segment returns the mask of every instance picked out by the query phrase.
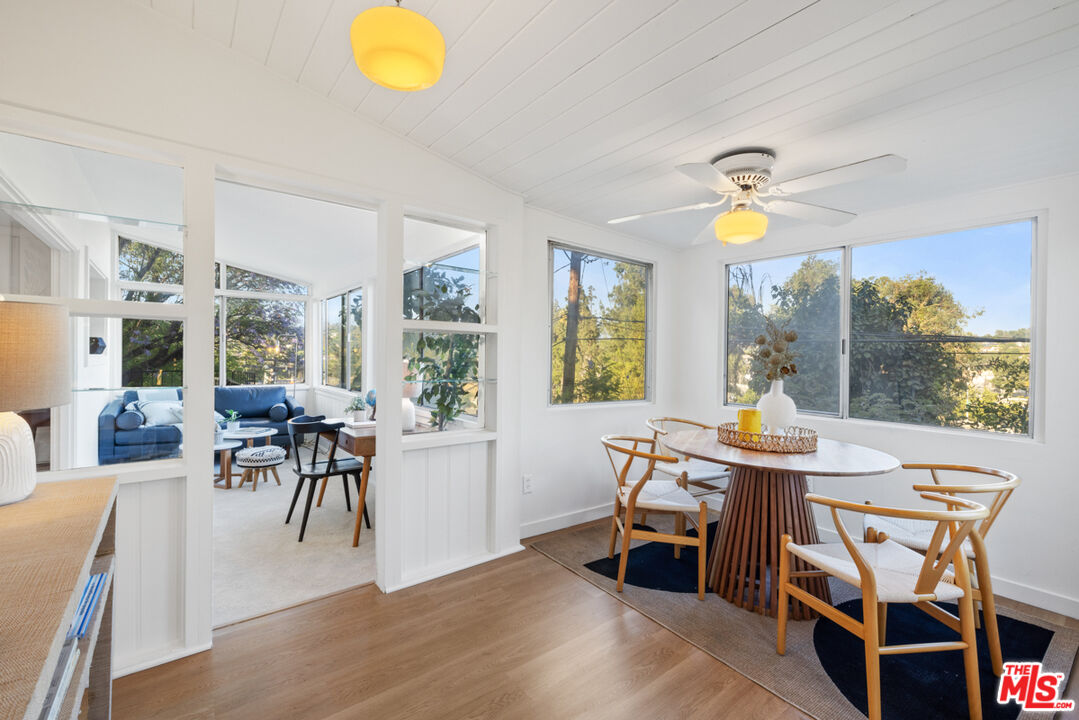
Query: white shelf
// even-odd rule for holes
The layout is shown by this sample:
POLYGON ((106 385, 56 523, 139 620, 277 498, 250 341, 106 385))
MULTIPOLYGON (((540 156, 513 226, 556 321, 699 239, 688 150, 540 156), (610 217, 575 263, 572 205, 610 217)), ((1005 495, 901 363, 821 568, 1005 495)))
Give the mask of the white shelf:
MULTIPOLYGON (((59 718, 68 718, 75 720, 79 715, 81 709, 83 696, 90 686, 91 677, 91 668, 104 618, 112 612, 112 592, 114 573, 114 556, 110 554, 95 559, 91 569, 90 575, 106 572, 106 577, 90 625, 85 636, 77 642, 80 654, 75 671, 62 704, 59 718)), ((109 628, 111 634, 111 618, 109 628)))

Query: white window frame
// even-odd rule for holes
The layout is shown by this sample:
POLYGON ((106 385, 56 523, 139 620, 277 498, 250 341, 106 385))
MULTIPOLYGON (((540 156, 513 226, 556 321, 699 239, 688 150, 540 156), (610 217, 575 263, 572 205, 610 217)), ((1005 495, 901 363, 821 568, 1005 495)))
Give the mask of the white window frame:
POLYGON ((612 253, 550 237, 547 243, 547 302, 546 325, 547 335, 546 346, 547 350, 545 388, 547 409, 592 408, 609 406, 622 407, 635 404, 654 404, 655 339, 656 287, 656 269, 653 261, 612 253), (553 369, 551 346, 553 326, 550 310, 555 300, 553 293, 554 255, 556 249, 577 251, 600 258, 644 266, 648 272, 645 327, 645 343, 644 398, 574 403, 554 403, 550 386, 553 369))
POLYGON ((971 435, 1022 441, 1042 441, 1042 387, 1044 334, 1042 330, 1045 312, 1043 293, 1045 275, 1044 256, 1046 217, 1045 211, 1031 211, 984 219, 973 223, 946 226, 869 239, 856 240, 840 245, 776 254, 762 255, 722 264, 721 289, 721 309, 723 321, 719 352, 722 368, 719 401, 725 407, 747 407, 727 401, 728 374, 727 365, 729 278, 729 267, 789 257, 800 257, 842 250, 840 273, 840 327, 841 343, 840 360, 839 413, 828 413, 798 409, 800 414, 813 415, 853 423, 868 423, 874 426, 889 426, 965 435, 971 435), (1030 347, 1028 405, 1028 432, 1024 434, 851 417, 849 405, 851 316, 852 252, 858 248, 1019 223, 1031 223, 1031 264, 1029 269, 1030 287, 1030 347))
MULTIPOLYGON (((350 306, 350 297, 359 292, 361 299, 361 325, 360 329, 361 355, 361 367, 362 377, 366 378, 366 359, 367 346, 364 326, 367 313, 366 301, 368 292, 366 287, 362 284, 337 292, 332 292, 317 300, 319 308, 321 346, 320 351, 319 386, 331 391, 341 391, 349 393, 356 393, 361 391, 352 390, 348 387, 329 385, 326 382, 327 335, 329 328, 327 309, 327 301, 341 296, 347 313, 350 306)), ((342 371, 342 381, 349 385, 352 375, 352 359, 350 349, 350 337, 349 324, 346 319, 345 330, 342 339, 345 355, 342 371)), ((360 385, 367 386, 365 378, 360 385)))
POLYGON ((303 368, 305 377, 303 382, 294 383, 298 387, 306 387, 311 384, 308 375, 308 357, 307 329, 311 319, 311 307, 310 284, 248 268, 220 260, 216 260, 220 267, 220 287, 214 288, 214 296, 221 299, 219 325, 220 348, 219 357, 219 387, 227 386, 226 366, 227 350, 227 298, 278 301, 302 302, 304 306, 304 360, 299 366, 303 368), (306 294, 270 293, 268 292, 233 290, 227 289, 227 267, 233 267, 303 286, 308 290, 306 294))
MULTIPOLYGON (((305 381, 296 385, 304 388, 309 384, 306 360, 307 353, 306 330, 310 317, 311 284, 305 282, 231 263, 218 259, 216 263, 220 270, 218 283, 214 290, 214 301, 219 303, 219 346, 218 373, 219 387, 227 386, 226 367, 227 298, 235 298, 274 301, 279 300, 305 303, 304 315, 305 361, 304 365, 305 381), (307 290, 302 294, 233 290, 227 288, 227 271, 229 267, 266 276, 301 286, 307 290)), ((124 280, 119 277, 119 237, 183 255, 183 249, 178 250, 144 238, 135 233, 113 231, 112 236, 112 277, 116 294, 115 299, 119 300, 124 291, 137 291, 184 295, 183 285, 124 280)), ((144 303, 166 305, 171 303, 144 303)))
MULTIPOLYGON (((750 406, 727 401, 728 372, 727 356, 729 305, 730 267, 735 266, 781 259, 840 252, 840 273, 844 273, 849 266, 849 252, 846 246, 829 246, 808 251, 790 252, 769 255, 723 264, 720 286, 722 321, 723 330, 719 338, 719 354, 721 369, 720 404, 727 407, 744 408, 750 406)), ((847 321, 849 317, 849 303, 844 303, 843 299, 849 291, 849 278, 841 277, 839 290, 840 296, 840 332, 839 403, 837 412, 798 409, 799 414, 833 418, 844 418, 846 409, 845 400, 849 368, 848 361, 849 334, 847 321)))

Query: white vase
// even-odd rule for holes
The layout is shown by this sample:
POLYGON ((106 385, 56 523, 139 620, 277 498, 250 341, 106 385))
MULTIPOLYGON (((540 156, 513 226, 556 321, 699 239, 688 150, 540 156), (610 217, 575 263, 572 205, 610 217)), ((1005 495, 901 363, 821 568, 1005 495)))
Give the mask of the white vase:
POLYGON ((36 452, 31 430, 26 421, 14 412, 0 412, 0 506, 23 500, 32 493, 36 485, 36 452))
POLYGON ((784 380, 773 380, 769 392, 762 396, 756 406, 761 412, 762 425, 767 426, 767 432, 774 434, 783 431, 795 422, 796 416, 796 406, 793 400, 783 392, 784 380))
POLYGON ((414 431, 416 426, 416 410, 415 406, 410 398, 404 397, 401 402, 402 414, 402 430, 408 432, 414 431))
POLYGON ((235 431, 240 429, 240 423, 237 419, 236 421, 229 421, 225 424, 227 424, 227 430, 231 432, 235 431))
POLYGON ((365 420, 365 411, 362 409, 351 411, 351 417, 354 422, 360 422, 365 420))

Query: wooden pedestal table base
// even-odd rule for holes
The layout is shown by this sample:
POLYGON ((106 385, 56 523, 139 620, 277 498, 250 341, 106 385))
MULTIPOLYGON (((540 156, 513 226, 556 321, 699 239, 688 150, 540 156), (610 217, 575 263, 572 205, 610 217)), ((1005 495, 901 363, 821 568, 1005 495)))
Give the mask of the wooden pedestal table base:
MULTIPOLYGON (((737 606, 773 617, 777 614, 779 538, 788 532, 797 544, 814 544, 819 542, 817 530, 805 498, 806 476, 800 473, 770 471, 736 466, 733 470, 724 505, 723 520, 709 559, 711 589, 737 606)), ((830 595, 825 578, 803 578, 795 582, 808 591, 830 603, 830 595)), ((792 597, 790 619, 811 619, 818 614, 792 597)), ((800 559, 791 570, 810 569, 800 559)))
MULTIPOLYGON (((732 473, 724 504, 723 520, 709 559, 708 577, 713 590, 737 606, 774 617, 778 609, 778 557, 780 537, 788 532, 797 544, 819 543, 816 527, 805 499, 808 476, 856 477, 886 473, 899 468, 899 461, 891 455, 866 447, 819 438, 816 452, 797 454, 785 454, 744 449, 720 443, 714 428, 673 433, 664 438, 664 445, 674 453, 730 466, 732 473)), ((802 587, 821 598, 830 599, 824 578, 802 578, 795 581, 802 587)), ((810 619, 817 614, 792 597, 789 618, 810 619)), ((794 571, 810 569, 800 560, 795 560, 794 571)))

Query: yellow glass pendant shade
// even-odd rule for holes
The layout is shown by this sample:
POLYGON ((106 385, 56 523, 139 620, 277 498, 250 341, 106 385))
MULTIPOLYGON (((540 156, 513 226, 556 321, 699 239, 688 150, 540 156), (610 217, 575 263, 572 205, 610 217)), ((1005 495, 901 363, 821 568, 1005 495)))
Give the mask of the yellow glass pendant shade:
POLYGON ((442 73, 445 59, 445 41, 440 31, 431 21, 416 12, 396 6, 382 6, 369 9, 359 14, 352 23, 350 35, 356 63, 365 76, 374 82, 390 89, 402 91, 416 91, 431 87, 438 81, 442 73))
POLYGON ((724 244, 744 244, 760 239, 765 235, 768 223, 767 215, 748 209, 736 208, 721 215, 717 218, 714 226, 716 237, 724 244))

